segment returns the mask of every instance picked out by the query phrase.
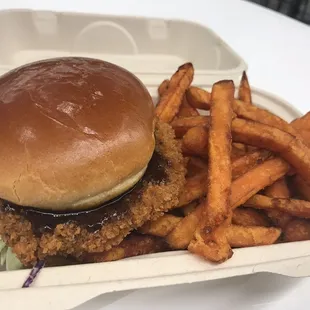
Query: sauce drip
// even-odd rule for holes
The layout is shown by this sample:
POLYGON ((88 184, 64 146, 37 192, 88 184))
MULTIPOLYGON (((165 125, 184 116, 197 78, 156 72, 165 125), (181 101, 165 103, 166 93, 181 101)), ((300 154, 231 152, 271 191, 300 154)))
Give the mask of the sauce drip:
POLYGON ((2 201, 1 212, 9 212, 21 215, 27 220, 31 222, 33 231, 37 235, 53 230, 58 224, 62 224, 74 222, 90 231, 97 231, 108 222, 121 219, 126 216, 127 212, 129 211, 128 204, 138 201, 141 197, 144 185, 150 182, 156 184, 166 181, 167 177, 165 169, 169 164, 159 153, 154 152, 147 169, 141 180, 131 189, 119 196, 105 203, 94 209, 75 212, 66 212, 44 211, 31 207, 23 207, 4 200, 2 201))

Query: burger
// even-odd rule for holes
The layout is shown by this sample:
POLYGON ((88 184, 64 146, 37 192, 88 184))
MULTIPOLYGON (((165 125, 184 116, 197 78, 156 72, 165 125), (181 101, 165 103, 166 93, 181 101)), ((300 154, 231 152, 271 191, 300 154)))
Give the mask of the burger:
POLYGON ((138 78, 123 68, 101 60, 77 57, 66 57, 45 60, 28 64, 11 71, 0 77, 0 136, 2 144, 0 151, 0 236, 25 266, 32 266, 39 260, 51 261, 59 257, 73 258, 80 262, 89 253, 102 253, 119 244, 128 234, 148 221, 157 218, 177 205, 180 191, 184 184, 185 169, 179 145, 170 126, 157 120, 154 115, 154 107, 151 96, 138 78))

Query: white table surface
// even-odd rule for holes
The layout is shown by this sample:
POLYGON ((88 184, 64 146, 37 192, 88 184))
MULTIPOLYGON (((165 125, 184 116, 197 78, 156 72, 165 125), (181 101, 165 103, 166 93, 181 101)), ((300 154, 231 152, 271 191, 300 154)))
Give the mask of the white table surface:
MULTIPOLYGON (((151 17, 178 18, 196 21, 206 25, 215 31, 235 50, 246 60, 249 66, 249 77, 252 85, 276 94, 287 100, 303 112, 310 110, 310 103, 309 94, 310 84, 308 76, 310 71, 310 27, 255 5, 238 0, 100 0, 60 0, 48 1, 38 0, 28 1, 0 0, 0 9, 21 8, 74 11, 113 14, 137 15, 151 17)), ((179 309, 236 309, 240 310, 257 309, 287 310, 292 309, 309 309, 310 297, 310 278, 296 279, 266 274, 255 275, 197 284, 141 290, 130 292, 100 296, 77 308, 79 310, 91 310, 104 309, 108 310, 125 309, 179 309)))

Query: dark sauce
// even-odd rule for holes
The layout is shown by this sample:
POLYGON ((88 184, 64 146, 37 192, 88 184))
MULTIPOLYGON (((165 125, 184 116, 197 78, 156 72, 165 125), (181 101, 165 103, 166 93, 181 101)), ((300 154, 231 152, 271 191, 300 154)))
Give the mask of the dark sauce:
POLYGON ((166 181, 167 177, 165 168, 170 164, 158 153, 154 152, 147 169, 141 180, 132 188, 125 193, 105 203, 94 209, 75 212, 64 212, 44 211, 29 207, 23 207, 7 201, 3 201, 1 208, 1 212, 9 212, 21 215, 27 220, 31 222, 33 231, 36 235, 40 235, 45 232, 52 231, 58 224, 73 223, 73 222, 91 231, 97 231, 108 222, 115 221, 124 218, 129 211, 128 205, 137 202, 141 197, 144 185, 148 183, 158 184, 166 181))

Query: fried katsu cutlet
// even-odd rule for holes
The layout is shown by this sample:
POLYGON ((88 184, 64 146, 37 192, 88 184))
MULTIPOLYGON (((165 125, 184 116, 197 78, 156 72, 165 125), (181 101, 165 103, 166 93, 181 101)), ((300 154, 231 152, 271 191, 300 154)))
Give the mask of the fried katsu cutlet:
POLYGON ((169 125, 157 122, 155 128, 155 152, 142 179, 124 195, 113 202, 88 211, 67 214, 43 212, 33 209, 20 208, 3 200, 0 215, 0 234, 5 242, 12 247, 13 251, 25 266, 33 265, 38 259, 43 260, 48 257, 55 256, 74 257, 79 260, 87 253, 96 253, 110 250, 112 246, 116 246, 133 230, 141 226, 147 221, 156 219, 164 213, 177 205, 180 191, 184 185, 185 170, 179 144, 174 138, 174 132, 169 125))

